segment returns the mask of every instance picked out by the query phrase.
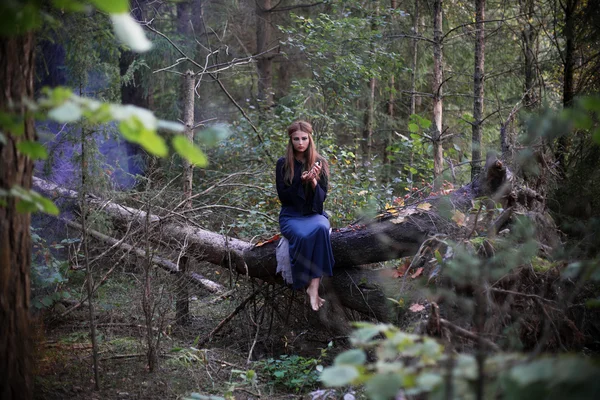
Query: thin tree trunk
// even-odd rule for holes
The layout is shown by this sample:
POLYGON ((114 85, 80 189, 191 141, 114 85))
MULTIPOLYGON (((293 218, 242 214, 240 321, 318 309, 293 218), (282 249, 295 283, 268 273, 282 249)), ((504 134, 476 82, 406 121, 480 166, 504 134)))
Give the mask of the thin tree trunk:
POLYGON ((433 113, 434 127, 435 131, 433 135, 433 150, 434 172, 434 188, 439 188, 443 166, 443 150, 441 138, 442 128, 443 98, 442 91, 443 75, 442 30, 442 4, 443 0, 434 0, 434 15, 433 19, 434 39, 433 49, 434 57, 433 83, 432 87, 433 91, 433 113))
MULTIPOLYGON (((412 62, 411 87, 410 116, 416 113, 417 98, 416 93, 417 68, 418 62, 418 40, 417 40, 419 29, 419 0, 415 0, 413 18, 413 27, 415 38, 412 44, 412 49, 413 53, 412 62)), ((414 152, 411 147, 409 166, 409 188, 412 189, 414 177, 412 171, 414 160, 414 152)))
POLYGON ((485 0, 476 0, 476 31, 475 54, 474 81, 474 98, 473 111, 472 138, 471 178, 474 179, 481 171, 481 161, 482 131, 484 99, 484 74, 485 52, 485 0))
POLYGON ((93 298, 93 288, 94 284, 92 278, 91 267, 89 263, 88 238, 87 231, 87 205, 85 199, 87 191, 86 185, 87 171, 87 165, 86 154, 87 150, 86 141, 86 129, 82 128, 81 131, 81 179, 82 187, 80 193, 80 207, 82 214, 81 220, 82 232, 82 241, 87 284, 86 286, 88 298, 88 306, 91 341, 92 345, 92 353, 94 376, 94 388, 96 391, 100 390, 100 385, 98 365, 98 352, 96 332, 95 317, 93 298))
MULTIPOLYGON (((564 15, 565 21, 564 34, 566 42, 564 54, 563 101, 563 108, 571 107, 574 96, 574 64, 575 42, 575 13, 579 0, 567 0, 564 9, 564 15)), ((555 156, 561 176, 564 176, 566 165, 566 155, 569 150, 569 137, 565 134, 559 138, 556 151, 555 156)))
MULTIPOLYGON (((32 399, 32 351, 30 309, 30 269, 31 259, 30 214, 16 211, 18 200, 15 196, 5 197, 5 204, 0 207, 0 326, 2 330, 0 337, 0 399, 32 399)), ((0 37, 0 80, 2 87, 0 94, 0 113, 15 113, 21 116, 25 116, 24 98, 33 99, 34 55, 34 37, 31 32, 23 35, 10 37, 0 37)), ((0 190, 7 191, 17 186, 30 190, 33 168, 32 160, 16 150, 17 144, 26 140, 32 141, 36 139, 33 120, 29 115, 20 126, 24 130, 20 135, 6 127, 2 127, 3 140, 0 140, 0 190)))
POLYGON ((415 38, 412 44, 412 63, 411 86, 411 90, 410 113, 411 115, 416 113, 416 84, 417 76, 418 54, 418 42, 419 42, 417 38, 419 33, 419 0, 415 0, 414 6, 413 21, 413 27, 415 38))
POLYGON ((367 102, 367 106, 365 110, 363 122, 364 123, 363 128, 362 141, 363 165, 368 165, 371 159, 372 151, 373 130, 374 120, 374 109, 375 95, 376 79, 372 77, 369 82, 369 94, 367 102))
POLYGON ((269 54, 261 54, 266 51, 271 40, 271 0, 256 0, 256 54, 260 54, 257 60, 258 84, 258 93, 259 109, 263 111, 261 114, 263 116, 271 107, 273 103, 272 84, 272 58, 269 54))
MULTIPOLYGON (((181 256, 178 293, 176 304, 176 319, 178 324, 186 324, 189 319, 189 296, 187 284, 185 277, 189 268, 189 258, 186 253, 186 248, 181 249, 185 253, 181 256)), ((194 134, 193 129, 195 123, 194 116, 194 93, 195 79, 192 71, 187 71, 184 77, 184 105, 183 120, 185 127, 185 137, 192 143, 194 134)), ((185 202, 183 206, 184 210, 192 209, 193 164, 183 158, 183 201, 185 202)))

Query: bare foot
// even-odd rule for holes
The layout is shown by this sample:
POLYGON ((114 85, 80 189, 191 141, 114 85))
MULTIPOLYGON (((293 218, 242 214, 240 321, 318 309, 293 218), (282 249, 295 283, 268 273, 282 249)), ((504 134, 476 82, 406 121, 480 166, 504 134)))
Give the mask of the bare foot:
POLYGON ((312 309, 317 312, 324 304, 325 300, 320 297, 318 293, 320 278, 313 278, 310 283, 306 291, 309 297, 312 309))

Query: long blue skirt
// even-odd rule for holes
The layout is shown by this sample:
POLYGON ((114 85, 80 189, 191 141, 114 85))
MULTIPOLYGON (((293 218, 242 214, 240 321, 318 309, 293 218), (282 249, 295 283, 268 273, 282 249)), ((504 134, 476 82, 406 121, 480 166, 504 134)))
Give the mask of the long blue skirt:
POLYGON ((311 279, 326 276, 332 276, 332 272, 334 261, 330 238, 330 224, 328 219, 324 216, 319 214, 315 214, 304 216, 292 216, 281 213, 279 219, 281 232, 289 242, 289 246, 293 280, 293 289, 300 289, 306 287, 311 279))

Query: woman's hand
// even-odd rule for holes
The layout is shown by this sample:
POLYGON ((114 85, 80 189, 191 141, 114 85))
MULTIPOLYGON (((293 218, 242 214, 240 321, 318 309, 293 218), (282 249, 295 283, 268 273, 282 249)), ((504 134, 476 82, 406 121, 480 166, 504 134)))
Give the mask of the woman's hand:
POLYGON ((302 173, 301 178, 304 183, 309 182, 310 182, 314 190, 318 182, 316 177, 320 176, 320 175, 322 168, 323 167, 319 164, 321 163, 316 163, 311 169, 310 171, 306 171, 302 173))

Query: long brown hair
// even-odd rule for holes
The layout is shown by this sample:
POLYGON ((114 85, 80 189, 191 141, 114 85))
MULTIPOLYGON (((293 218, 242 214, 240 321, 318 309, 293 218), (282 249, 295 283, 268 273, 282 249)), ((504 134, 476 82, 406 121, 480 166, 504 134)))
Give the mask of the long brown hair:
MULTIPOLYGON (((289 138, 287 148, 286 161, 284 165, 284 181, 289 185, 291 185, 294 174, 294 149, 292 141, 292 134, 298 131, 308 134, 309 140, 309 144, 307 148, 304 152, 305 156, 304 165, 304 170, 310 170, 317 160, 321 161, 322 168, 321 172, 327 179, 329 176, 329 169, 328 164, 324 157, 321 156, 316 149, 312 135, 313 129, 310 123, 302 120, 298 120, 289 125, 287 129, 289 138)), ((316 179, 319 180, 321 176, 317 176, 316 179)))

